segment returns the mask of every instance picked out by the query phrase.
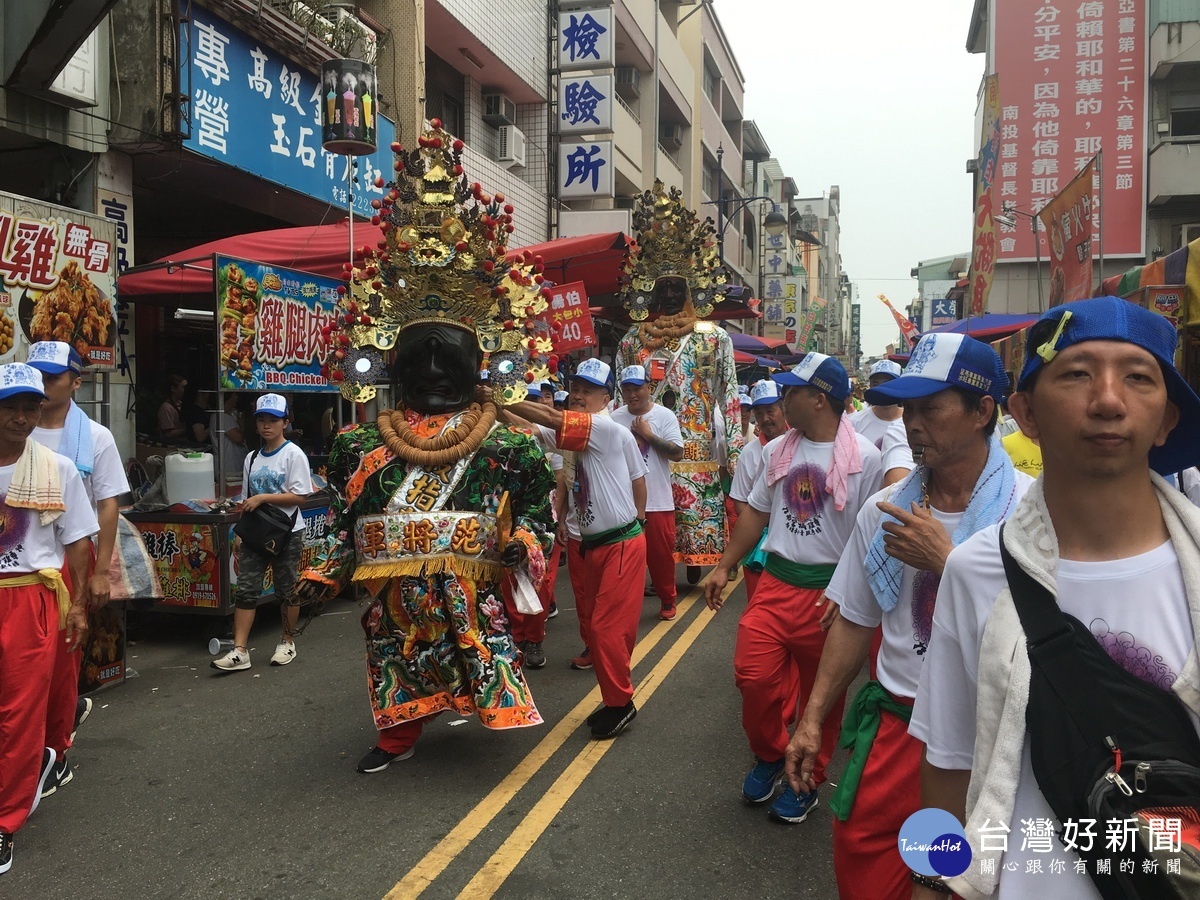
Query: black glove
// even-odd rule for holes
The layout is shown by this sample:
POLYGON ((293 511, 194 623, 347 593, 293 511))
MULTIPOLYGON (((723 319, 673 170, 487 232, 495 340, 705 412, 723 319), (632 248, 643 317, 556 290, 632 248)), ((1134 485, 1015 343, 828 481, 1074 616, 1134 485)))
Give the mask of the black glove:
POLYGON ((518 568, 526 559, 528 554, 527 549, 523 543, 519 541, 513 540, 508 543, 502 552, 501 561, 504 566, 510 568, 518 568))

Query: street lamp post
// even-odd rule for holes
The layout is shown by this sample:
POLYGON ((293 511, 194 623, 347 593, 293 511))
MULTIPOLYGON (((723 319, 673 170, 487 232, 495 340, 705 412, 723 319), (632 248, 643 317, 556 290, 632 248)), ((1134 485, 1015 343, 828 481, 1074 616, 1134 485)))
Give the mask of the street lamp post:
MULTIPOLYGON (((723 248, 725 230, 736 214, 742 212, 750 203, 764 200, 776 204, 772 197, 764 196, 754 196, 743 198, 725 198, 723 187, 723 144, 719 144, 717 151, 717 166, 716 199, 705 203, 717 206, 716 234, 719 262, 724 265, 723 248), (736 204, 727 217, 724 207, 727 202, 736 204)), ((763 227, 768 235, 776 236, 787 230, 787 217, 774 207, 763 220, 763 227)))
POLYGON ((1045 310, 1041 273, 1040 238, 1038 231, 1038 215, 1011 208, 1004 214, 994 217, 994 221, 1008 227, 1015 227, 1016 221, 1013 216, 1018 215, 1029 219, 1035 248, 1035 260, 1039 314, 1045 310))

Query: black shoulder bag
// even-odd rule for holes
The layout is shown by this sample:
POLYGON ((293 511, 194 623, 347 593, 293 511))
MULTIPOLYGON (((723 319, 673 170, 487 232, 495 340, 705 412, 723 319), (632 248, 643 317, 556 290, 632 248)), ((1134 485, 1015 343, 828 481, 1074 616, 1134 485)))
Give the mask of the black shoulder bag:
MULTIPOLYGON (((243 543, 264 557, 275 558, 285 551, 291 541, 297 513, 295 510, 289 515, 270 503, 264 503, 249 512, 243 511, 234 528, 234 533, 241 539, 243 543)), ((260 451, 255 450, 250 458, 248 470, 252 471, 254 462, 260 451)))
POLYGON ((1183 704, 1174 694, 1147 683, 1114 662, 1081 621, 1063 612, 1050 592, 1026 573, 1004 547, 1002 526, 1000 548, 1011 594, 1026 636, 1031 669, 1026 721, 1035 780, 1060 823, 1095 819, 1095 836, 1085 851, 1086 837, 1076 836, 1072 850, 1088 865, 1088 873, 1104 900, 1179 900, 1200 898, 1200 739, 1183 704), (1117 851, 1108 848, 1109 821, 1130 821, 1130 839, 1117 851), (1110 874, 1099 874, 1097 862, 1108 859, 1110 874))

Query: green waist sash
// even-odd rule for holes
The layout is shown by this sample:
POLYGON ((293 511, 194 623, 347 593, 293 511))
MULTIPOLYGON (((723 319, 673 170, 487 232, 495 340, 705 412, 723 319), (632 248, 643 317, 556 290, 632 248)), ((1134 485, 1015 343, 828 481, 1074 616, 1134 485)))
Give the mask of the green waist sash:
POLYGON ((860 781, 880 724, 882 712, 887 711, 906 723, 910 721, 913 707, 896 699, 877 681, 871 680, 862 687, 849 706, 843 723, 839 745, 843 748, 852 748, 850 756, 831 800, 830 807, 840 821, 846 821, 850 816, 860 781))
POLYGON ((585 552, 590 549, 615 543, 634 538, 643 533, 643 529, 640 522, 635 519, 627 524, 592 535, 581 536, 581 550, 585 552))
POLYGON ((813 589, 823 589, 828 586, 837 564, 803 564, 790 561, 774 553, 768 553, 765 566, 765 571, 781 581, 798 588, 813 589))

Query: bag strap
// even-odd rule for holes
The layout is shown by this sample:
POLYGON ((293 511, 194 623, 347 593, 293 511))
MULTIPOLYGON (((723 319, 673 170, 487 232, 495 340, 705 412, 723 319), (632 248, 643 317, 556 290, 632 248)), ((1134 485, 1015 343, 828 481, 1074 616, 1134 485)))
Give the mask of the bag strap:
POLYGON ((1105 744, 1115 732, 1111 699, 1091 673, 1090 668, 1076 646, 1074 632, 1054 596, 1019 565, 1004 545, 1004 524, 1000 530, 1000 550, 1011 595, 1026 636, 1028 653, 1032 667, 1042 674, 1085 740, 1105 744))
MULTIPOLYGON (((256 448, 252 453, 249 459, 248 470, 252 472, 255 459, 256 459, 260 451, 256 448)), ((248 491, 247 495, 247 499, 254 494, 250 488, 251 482, 249 477, 247 475, 247 487, 248 491)))

